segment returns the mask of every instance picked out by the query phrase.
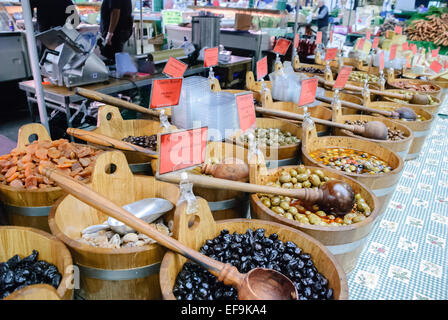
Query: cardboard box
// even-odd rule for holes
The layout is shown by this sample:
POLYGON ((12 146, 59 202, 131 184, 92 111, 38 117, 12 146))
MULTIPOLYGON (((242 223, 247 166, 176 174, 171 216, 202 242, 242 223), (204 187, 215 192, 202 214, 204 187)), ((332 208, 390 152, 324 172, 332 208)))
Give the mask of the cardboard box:
POLYGON ((237 30, 246 31, 250 30, 252 23, 252 15, 236 13, 235 16, 235 29, 237 30))

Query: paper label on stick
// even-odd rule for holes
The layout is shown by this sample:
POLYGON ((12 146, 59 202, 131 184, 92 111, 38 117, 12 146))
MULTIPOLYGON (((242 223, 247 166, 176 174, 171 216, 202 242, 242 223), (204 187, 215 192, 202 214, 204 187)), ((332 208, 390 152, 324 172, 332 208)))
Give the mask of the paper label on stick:
POLYGON ((264 78, 267 74, 268 73, 267 62, 267 57, 264 57, 258 61, 256 65, 257 77, 257 81, 259 81, 264 78))
POLYGON ((411 68, 410 57, 411 56, 407 56, 406 58, 407 60, 406 64, 406 68, 410 69, 411 68))
POLYGON ((439 73, 440 72, 442 68, 442 63, 441 65, 438 61, 434 60, 431 64, 430 67, 430 69, 434 71, 435 73, 439 73))
POLYGON ((369 40, 371 39, 371 34, 370 30, 367 30, 366 33, 366 39, 369 40))
POLYGON ((314 78, 306 79, 301 82, 301 88, 298 106, 302 106, 313 103, 315 100, 316 90, 317 92, 318 78, 316 77, 314 78))
POLYGON ((343 66, 340 71, 334 84, 333 89, 342 89, 344 88, 347 81, 352 70, 352 66, 343 66))
POLYGON ((405 51, 409 49, 407 41, 406 43, 405 41, 402 45, 402 51, 405 51))
POLYGON ((395 26, 394 32, 397 34, 401 35, 402 33, 402 27, 400 26, 395 26))
POLYGON ((300 34, 297 33, 295 36, 294 41, 294 47, 297 49, 299 45, 300 38, 300 34))
POLYGON ((417 52, 417 45, 413 43, 412 43, 409 45, 410 51, 411 49, 414 56, 417 52))
POLYGON ((433 59, 434 58, 436 58, 437 57, 439 53, 440 47, 438 47, 438 48, 431 51, 433 59))
POLYGON ((322 42, 322 32, 320 31, 318 31, 316 35, 316 44, 321 44, 322 42))
POLYGON ((237 105, 238 113, 240 128, 243 133, 252 128, 256 127, 256 117, 254 104, 253 99, 253 93, 249 92, 250 93, 243 93, 236 96, 236 101, 237 105))
POLYGON ((363 50, 365 42, 365 40, 366 39, 363 38, 359 39, 358 44, 358 45, 357 49, 359 50, 363 50))
POLYGON ((396 56, 397 48, 398 45, 396 44, 392 45, 391 44, 390 51, 390 55, 389 59, 390 61, 394 60, 396 56))
POLYGON ((335 59, 335 56, 336 58, 338 48, 328 48, 326 51, 325 57, 325 61, 330 61, 334 59, 335 59))
POLYGON ((190 129, 168 133, 160 134, 159 141, 159 174, 163 174, 199 165, 205 161, 208 130, 206 126, 201 128, 190 129))
POLYGON ((384 51, 381 51, 380 56, 380 64, 379 66, 380 70, 384 70, 385 59, 384 56, 384 51))
POLYGON ((282 38, 278 40, 273 50, 274 52, 279 54, 280 55, 285 55, 292 41, 285 39, 282 38))
POLYGON ((373 49, 377 48, 379 43, 379 37, 375 37, 373 41, 372 48, 373 49))
POLYGON ((159 79, 153 80, 151 95, 150 107, 151 109, 178 105, 180 97, 182 86, 182 78, 172 78, 168 79, 159 79))
POLYGON ((204 51, 204 67, 212 67, 218 65, 218 58, 219 54, 218 47, 214 47, 216 48, 206 48, 204 51))
POLYGON ((188 65, 172 57, 169 57, 168 61, 165 66, 163 73, 173 78, 178 78, 183 77, 184 74, 188 66, 188 65))

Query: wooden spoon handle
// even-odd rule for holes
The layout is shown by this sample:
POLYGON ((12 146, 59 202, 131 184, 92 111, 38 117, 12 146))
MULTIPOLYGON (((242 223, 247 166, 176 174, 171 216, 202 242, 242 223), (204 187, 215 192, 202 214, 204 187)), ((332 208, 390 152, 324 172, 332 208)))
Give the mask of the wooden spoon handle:
POLYGON ((432 80, 436 79, 440 77, 448 74, 448 70, 446 70, 442 72, 435 75, 429 77, 428 80, 432 80))
POLYGON ((126 151, 134 151, 143 153, 153 158, 158 158, 157 152, 123 141, 89 131, 73 128, 69 128, 65 131, 70 135, 82 140, 100 145, 126 151))
POLYGON ((75 87, 75 93, 86 98, 100 102, 123 108, 134 111, 142 113, 151 115, 158 118, 161 114, 157 111, 151 110, 140 106, 136 104, 128 102, 118 98, 105 94, 95 91, 79 87, 75 87))
POLYGON ((120 221, 130 227, 148 236, 170 250, 180 254, 204 267, 216 276, 220 277, 220 273, 224 270, 228 274, 232 275, 232 279, 225 279, 230 284, 238 288, 242 281, 244 275, 234 272, 235 270, 230 266, 210 258, 186 246, 169 236, 163 234, 153 227, 130 213, 85 185, 64 174, 58 172, 58 169, 45 167, 39 167, 41 173, 54 181, 64 190, 80 200, 114 218, 120 221))
MULTIPOLYGON (((290 189, 273 187, 261 185, 239 182, 205 176, 194 174, 188 174, 188 180, 197 186, 214 189, 229 190, 253 193, 262 193, 286 196, 310 202, 317 202, 322 200, 323 194, 321 190, 316 190, 308 188, 302 189, 290 189)), ((181 175, 178 173, 168 173, 170 174, 156 175, 156 179, 173 183, 179 183, 181 180, 181 175)))
MULTIPOLYGON (((389 117, 393 117, 395 116, 393 112, 384 110, 379 110, 350 102, 342 100, 341 101, 341 105, 345 107, 356 109, 358 110, 367 112, 380 114, 389 117)), ((332 102, 332 98, 316 95, 316 99, 325 102, 330 103, 332 102)))

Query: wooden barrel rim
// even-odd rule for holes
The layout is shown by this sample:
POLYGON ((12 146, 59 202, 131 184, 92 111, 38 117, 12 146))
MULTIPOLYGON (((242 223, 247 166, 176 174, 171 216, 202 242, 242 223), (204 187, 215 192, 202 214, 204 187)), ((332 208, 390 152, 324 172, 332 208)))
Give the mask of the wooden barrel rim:
MULTIPOLYGON (((418 91, 414 90, 410 90, 410 91, 415 92, 429 94, 436 94, 440 93, 441 89, 441 87, 435 83, 431 81, 424 80, 418 79, 393 79, 391 80, 387 80, 387 84, 397 89, 402 89, 404 88, 400 88, 394 84, 396 83, 394 82, 405 82, 421 84, 425 84, 432 85, 438 88, 437 90, 426 92, 418 91)), ((407 89, 403 89, 405 90, 407 90, 407 89)))
MULTIPOLYGON (((420 115, 426 118, 428 120, 420 121, 409 121, 397 119, 394 119, 394 121, 399 121, 399 123, 405 123, 409 124, 411 123, 428 125, 429 124, 434 120, 434 116, 432 114, 420 107, 408 105, 410 106, 407 106, 414 110, 416 114, 420 115)), ((369 107, 382 109, 387 108, 391 108, 394 110, 398 108, 403 107, 404 106, 398 103, 383 101, 376 101, 368 104, 369 107)))
MULTIPOLYGON (((430 107, 438 107, 441 105, 442 101, 437 97, 431 96, 431 98, 437 102, 437 103, 429 105, 421 105, 417 104, 403 103, 405 105, 406 105, 425 108, 430 107)), ((415 91, 404 89, 386 89, 385 92, 393 92, 398 93, 402 91, 406 91, 407 93, 411 93, 411 94, 415 93, 415 91)), ((401 103, 394 101, 392 97, 383 96, 384 99, 386 99, 391 102, 402 104, 402 103, 401 103)))

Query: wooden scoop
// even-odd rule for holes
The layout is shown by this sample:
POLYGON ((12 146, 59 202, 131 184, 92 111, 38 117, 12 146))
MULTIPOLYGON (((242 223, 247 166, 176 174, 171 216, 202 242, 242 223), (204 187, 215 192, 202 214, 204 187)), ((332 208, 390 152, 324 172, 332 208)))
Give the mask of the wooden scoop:
POLYGON ((96 144, 121 150, 128 151, 134 151, 143 153, 153 158, 157 159, 158 157, 157 152, 154 151, 147 148, 145 148, 123 141, 118 140, 110 137, 89 131, 73 128, 67 128, 66 132, 70 135, 82 140, 96 144))
MULTIPOLYGON (((378 140, 386 140, 388 135, 388 130, 387 126, 383 123, 378 121, 370 121, 363 126, 355 125, 350 125, 338 123, 317 118, 310 117, 310 119, 317 123, 329 126, 343 129, 351 131, 356 134, 361 135, 367 138, 378 140)), ((256 111, 263 114, 277 117, 298 120, 303 121, 305 117, 301 115, 294 113, 269 109, 259 107, 255 107, 256 111)))
MULTIPOLYGON (((370 89, 370 92, 377 95, 385 96, 402 100, 405 100, 412 104, 428 105, 430 103, 427 95, 417 94, 402 94, 394 92, 386 92, 374 89, 370 89)), ((318 82, 328 86, 334 87, 335 81, 328 81, 318 76, 318 82)), ((358 91, 362 91, 363 89, 362 87, 354 86, 355 85, 346 84, 344 88, 350 90, 358 91)))
MULTIPOLYGON (((251 193, 261 193, 285 196, 301 200, 305 203, 312 205, 317 203, 322 210, 341 216, 352 211, 355 199, 354 192, 350 185, 340 180, 328 180, 321 188, 317 190, 309 188, 299 189, 288 189, 226 180, 193 174, 189 174, 187 179, 196 186, 207 188, 216 189, 239 191, 251 193)), ((158 180, 174 183, 178 183, 182 180, 180 174, 171 173, 173 174, 155 175, 158 180)))
MULTIPOLYGON (((410 121, 414 121, 417 119, 417 115, 413 109, 406 107, 402 107, 398 108, 394 111, 390 111, 377 109, 368 107, 350 102, 341 100, 341 105, 345 107, 351 108, 366 112, 372 113, 376 113, 388 117, 396 119, 404 119, 410 121)), ((325 96, 316 95, 315 99, 331 104, 334 98, 324 97, 325 96)))
POLYGON ((292 281, 281 273, 271 269, 260 268, 256 268, 245 274, 240 273, 237 268, 229 264, 225 264, 210 258, 184 245, 178 241, 168 236, 161 233, 156 229, 133 215, 122 208, 85 185, 62 173, 58 172, 58 169, 45 167, 39 167, 41 174, 53 180, 64 190, 78 199, 120 221, 132 228, 150 237, 166 248, 184 256, 205 268, 225 284, 234 286, 238 291, 238 300, 296 300, 298 295, 295 287, 292 281))
MULTIPOLYGON (((150 115, 159 118, 160 116, 160 112, 142 107, 136 104, 129 102, 123 100, 112 96, 95 91, 79 87, 75 87, 75 93, 88 99, 119 107, 130 110, 150 115)), ((171 117, 167 114, 168 118, 171 117)))

